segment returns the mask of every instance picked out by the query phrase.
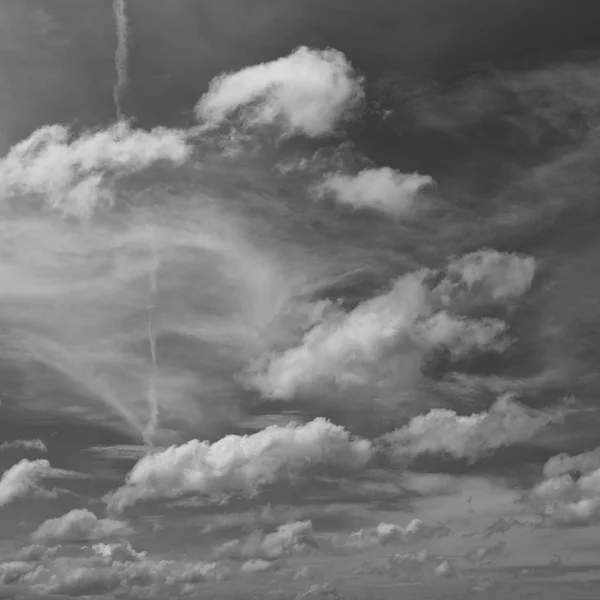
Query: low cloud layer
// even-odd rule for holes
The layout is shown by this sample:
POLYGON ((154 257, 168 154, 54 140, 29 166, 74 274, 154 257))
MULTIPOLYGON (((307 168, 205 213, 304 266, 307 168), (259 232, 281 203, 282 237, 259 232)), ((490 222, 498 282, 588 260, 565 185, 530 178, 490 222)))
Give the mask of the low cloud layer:
POLYGON ((356 108, 363 98, 362 80, 354 71, 344 55, 336 50, 315 50, 305 47, 300 47, 286 57, 246 68, 236 72, 220 75, 210 83, 208 92, 201 98, 196 107, 197 117, 216 127, 236 113, 240 113, 244 123, 249 126, 278 125, 285 134, 303 134, 309 137, 318 137, 332 133, 338 124, 356 108))
POLYGON ((148 455, 140 460, 129 474, 125 485, 107 497, 109 508, 119 510, 145 499, 175 498, 187 493, 222 497, 231 494, 254 495, 261 487, 279 480, 297 478, 316 466, 332 467, 352 470, 362 468, 374 454, 371 445, 367 440, 354 440, 346 430, 319 417, 305 425, 271 426, 254 434, 245 436, 229 435, 212 444, 196 440, 148 455))

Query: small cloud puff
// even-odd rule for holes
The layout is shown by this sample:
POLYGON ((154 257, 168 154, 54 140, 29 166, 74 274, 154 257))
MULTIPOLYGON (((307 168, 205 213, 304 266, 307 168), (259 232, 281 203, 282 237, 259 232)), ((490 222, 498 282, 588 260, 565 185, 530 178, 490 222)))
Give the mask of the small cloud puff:
POLYGON ((354 440, 345 429, 320 417, 304 425, 270 426, 252 435, 229 435, 212 444, 205 441, 193 440, 180 446, 172 446, 166 450, 147 455, 137 463, 129 474, 125 485, 106 497, 110 509, 120 510, 143 499, 175 498, 187 493, 193 493, 205 495, 256 494, 262 487, 278 480, 295 478, 317 465, 353 470, 362 468, 373 457, 373 450, 369 440, 354 440))
POLYGON ((107 182, 118 176, 142 170, 160 161, 168 161, 177 165, 186 161, 191 151, 184 132, 162 128, 147 131, 131 129, 126 123, 119 123, 107 129, 86 133, 74 138, 68 128, 60 125, 45 126, 33 133, 30 137, 14 146, 0 162, 0 198, 27 195, 40 197, 50 206, 67 214, 87 216, 101 203, 112 204, 113 198, 107 182))
POLYGON ((554 410, 539 411, 527 408, 514 400, 509 394, 497 399, 489 411, 462 417, 449 409, 435 409, 426 414, 413 418, 408 425, 381 437, 381 441, 387 447, 391 458, 401 462, 421 454, 445 454, 457 458, 465 458, 472 462, 501 447, 526 441, 549 424, 561 421, 567 413, 568 408, 562 406, 554 410))
POLYGON ((54 542, 78 542, 103 539, 118 536, 129 535, 133 531, 128 524, 122 521, 98 518, 95 514, 85 509, 74 509, 61 517, 50 519, 41 524, 31 537, 34 541, 43 543, 54 542))
POLYGON ((372 209, 396 218, 409 214, 413 210, 416 197, 423 188, 434 183, 433 179, 429 176, 416 173, 410 174, 403 174, 389 167, 364 169, 354 176, 337 173, 328 174, 313 190, 316 197, 321 198, 329 194, 333 195, 338 202, 356 209, 372 209))
POLYGON ((337 125, 357 107, 363 99, 362 78, 356 74, 343 54, 333 49, 316 50, 301 46, 286 57, 248 67, 237 72, 222 74, 210 82, 209 89, 196 105, 196 115, 210 126, 218 126, 235 114, 240 114, 245 125, 256 126, 275 124, 281 127, 285 134, 303 134, 309 137, 319 137, 332 133, 337 125))
POLYGON ((39 484, 43 479, 56 478, 71 479, 85 477, 79 473, 52 468, 48 460, 42 459, 31 461, 23 459, 4 472, 0 480, 0 507, 21 498, 31 495, 43 498, 55 498, 61 490, 49 490, 42 488, 39 484))
POLYGON ((233 540, 224 544, 215 550, 216 556, 233 558, 275 560, 287 555, 300 553, 314 549, 317 545, 313 533, 312 522, 308 520, 280 525, 274 532, 265 535, 260 532, 256 532, 244 540, 233 540))

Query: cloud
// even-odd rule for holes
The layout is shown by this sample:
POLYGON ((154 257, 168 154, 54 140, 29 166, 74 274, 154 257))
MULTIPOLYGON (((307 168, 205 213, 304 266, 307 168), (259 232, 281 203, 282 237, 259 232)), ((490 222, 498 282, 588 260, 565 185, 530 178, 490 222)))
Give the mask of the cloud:
POLYGON ((492 318, 470 319, 455 317, 445 311, 441 311, 427 319, 419 321, 415 327, 415 337, 430 347, 444 347, 452 359, 458 359, 463 358, 475 350, 480 351, 502 353, 510 346, 510 340, 507 336, 508 327, 507 323, 499 319, 492 318))
POLYGON ((25 575, 31 572, 37 568, 37 565, 29 562, 19 561, 12 561, 8 562, 0 563, 0 583, 3 585, 9 585, 17 582, 25 575))
POLYGON ((95 553, 110 563, 117 562, 125 563, 126 562, 140 562, 147 556, 147 552, 138 552, 131 546, 130 542, 126 540, 119 541, 121 542, 111 544, 107 543, 102 543, 94 544, 92 548, 95 553))
POLYGON ((279 564, 277 562, 269 561, 261 559, 253 559, 245 562, 240 568, 240 572, 243 574, 252 574, 263 573, 269 571, 277 570, 279 568, 279 564))
POLYGON ((454 304, 467 301, 480 303, 485 302, 501 302, 514 300, 524 294, 532 284, 536 268, 536 263, 534 258, 487 249, 483 249, 452 260, 442 271, 443 277, 434 290, 445 305, 454 304))
POLYGON ((313 584, 305 593, 299 593, 294 600, 309 600, 325 598, 327 600, 339 600, 341 596, 334 586, 327 582, 320 584, 313 584))
POLYGON ((580 526, 598 522, 600 518, 600 467, 595 468, 598 457, 598 449, 572 457, 562 454, 551 458, 544 467, 544 474, 546 478, 533 489, 530 496, 532 503, 544 517, 543 524, 551 526, 580 526))
POLYGON ((0 444, 0 452, 5 450, 18 449, 29 451, 47 452, 47 448, 43 441, 39 439, 25 440, 18 439, 13 441, 7 442, 0 444))
POLYGON ((0 578, 3 573, 8 573, 11 581, 19 583, 24 586, 23 591, 36 596, 48 596, 53 594, 71 596, 96 596, 108 594, 112 597, 133 598, 167 598, 178 597, 183 593, 200 591, 195 585, 211 581, 220 581, 230 573, 229 569, 217 563, 159 560, 147 558, 145 553, 114 554, 103 551, 98 555, 87 556, 84 547, 80 556, 63 556, 50 560, 46 560, 42 565, 30 563, 0 563, 0 578))
POLYGON ((50 519, 41 524, 32 535, 33 540, 40 543, 59 542, 78 542, 96 540, 127 535, 131 533, 132 529, 126 522, 110 519, 99 518, 93 513, 85 509, 74 509, 60 517, 50 519))
POLYGON ((473 319, 460 315, 472 307, 514 300, 528 290, 535 272, 535 261, 531 258, 491 251, 481 251, 469 254, 452 261, 441 271, 422 270, 400 277, 387 292, 364 301, 348 313, 335 305, 324 311, 322 318, 307 331, 299 343, 280 352, 267 353, 247 368, 244 380, 248 386, 258 390, 264 397, 274 400, 293 400, 299 395, 318 391, 322 394, 332 386, 338 391, 360 386, 373 385, 379 390, 386 375, 396 374, 395 387, 400 384, 405 388, 418 378, 425 356, 435 348, 445 349, 451 359, 461 358, 472 352, 503 352, 509 346, 508 325, 499 319, 487 318, 473 319))
POLYGON ((60 490, 47 490, 39 485, 43 479, 66 479, 81 478, 86 476, 75 472, 52 468, 48 460, 42 459, 31 461, 23 459, 5 471, 0 479, 0 507, 21 498, 31 495, 44 498, 55 498, 60 490))
POLYGON ((236 113, 240 113, 244 123, 249 126, 276 124, 287 134, 303 134, 309 137, 319 137, 332 133, 337 125, 357 107, 363 98, 362 79, 356 74, 343 54, 333 49, 315 50, 302 46, 293 51, 289 56, 243 69, 237 72, 223 74, 212 81, 206 94, 201 98, 196 107, 196 116, 212 126, 218 126, 236 113))
POLYGON ((373 298, 362 303, 349 313, 334 309, 329 312, 324 319, 305 334, 301 345, 291 348, 278 355, 268 355, 248 370, 247 381, 265 396, 274 399, 292 399, 297 392, 331 382, 342 388, 359 384, 369 379, 370 367, 375 367, 393 347, 397 347, 403 341, 408 345, 410 328, 419 316, 428 311, 429 301, 427 291, 423 285, 423 273, 400 278, 388 293, 373 298))
POLYGON ((465 556, 466 560, 478 563, 488 563, 493 559, 507 556, 507 543, 503 540, 499 540, 495 543, 476 547, 469 550, 465 556))
POLYGON ((543 468, 544 476, 547 478, 559 477, 573 471, 578 471, 584 475, 596 470, 600 469, 600 447, 594 450, 585 452, 575 456, 571 456, 565 453, 554 456, 547 461, 543 468))
POLYGON ((561 406, 553 410, 540 411, 528 408, 517 402, 509 394, 499 398, 488 411, 467 416, 461 416, 449 409, 434 409, 427 413, 413 418, 408 425, 381 437, 383 443, 392 459, 402 462, 421 454, 444 454, 457 458, 465 458, 472 462, 501 447, 527 441, 549 424, 562 421, 569 410, 567 406, 561 406))
POLYGON ((332 536, 331 541, 334 548, 345 550, 362 550, 378 546, 391 544, 424 542, 450 535, 452 531, 446 526, 441 524, 427 525, 420 519, 412 519, 405 527, 383 522, 373 529, 362 529, 345 536, 332 536))
POLYGON ((0 197, 8 199, 28 195, 41 198, 46 204, 67 214, 87 216, 100 204, 112 204, 114 197, 110 187, 116 178, 144 169, 160 161, 167 161, 177 165, 184 163, 190 155, 191 149, 182 131, 159 128, 148 131, 131 129, 126 123, 119 123, 107 129, 84 133, 75 138, 66 127, 59 125, 46 126, 34 132, 30 137, 14 146, 0 162, 0 197))
POLYGON ((314 189, 316 197, 321 198, 331 193, 340 204, 348 205, 355 209, 372 209, 396 218, 412 213, 416 198, 422 189, 433 184, 433 179, 429 176, 416 173, 410 174, 404 174, 389 167, 364 169, 354 176, 340 173, 333 173, 326 176, 314 189))
POLYGON ((145 456, 133 468, 127 478, 126 484, 106 498, 110 509, 120 510, 143 499, 175 498, 187 493, 222 496, 229 494, 255 494, 264 486, 281 479, 294 480, 316 465, 354 470, 364 467, 373 455, 371 444, 365 440, 354 440, 345 429, 320 417, 304 425, 270 426, 252 435, 229 435, 212 444, 196 440, 145 456))
POLYGON ((215 549, 215 555, 220 558, 225 557, 240 559, 258 558, 268 560, 276 560, 288 555, 301 553, 312 550, 318 546, 314 538, 312 522, 308 520, 279 525, 275 531, 266 535, 258 531, 250 535, 244 540, 232 540, 215 549))

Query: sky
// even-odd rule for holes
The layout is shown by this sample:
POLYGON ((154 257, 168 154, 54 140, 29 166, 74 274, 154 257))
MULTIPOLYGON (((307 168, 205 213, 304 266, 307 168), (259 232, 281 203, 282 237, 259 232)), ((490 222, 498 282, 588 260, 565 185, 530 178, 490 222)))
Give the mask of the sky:
POLYGON ((599 584, 600 478, 599 406, 600 310, 598 211, 600 136, 600 8, 585 0, 371 0, 113 0, 22 0, 0 5, 0 598, 374 599, 527 598, 595 598, 599 584))

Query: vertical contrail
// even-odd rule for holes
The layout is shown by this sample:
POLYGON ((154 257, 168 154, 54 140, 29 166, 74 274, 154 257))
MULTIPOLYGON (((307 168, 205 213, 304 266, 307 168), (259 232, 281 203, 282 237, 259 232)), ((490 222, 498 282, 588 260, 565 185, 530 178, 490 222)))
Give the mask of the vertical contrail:
POLYGON ((155 231, 153 227, 152 232, 151 244, 153 263, 150 273, 150 301, 147 308, 148 312, 147 332, 152 368, 148 391, 149 419, 143 434, 145 443, 152 445, 155 432, 158 423, 159 413, 158 397, 156 390, 156 376, 157 362, 156 339, 153 322, 155 305, 158 288, 157 283, 157 273, 159 266, 159 261, 156 243, 155 231))
POLYGON ((113 91, 113 97, 118 120, 122 120, 124 114, 122 104, 123 95, 128 82, 128 74, 127 70, 128 62, 128 45, 129 27, 126 6, 126 0, 113 0, 113 10, 115 22, 117 38, 117 42, 115 54, 115 66, 117 78, 113 91))

